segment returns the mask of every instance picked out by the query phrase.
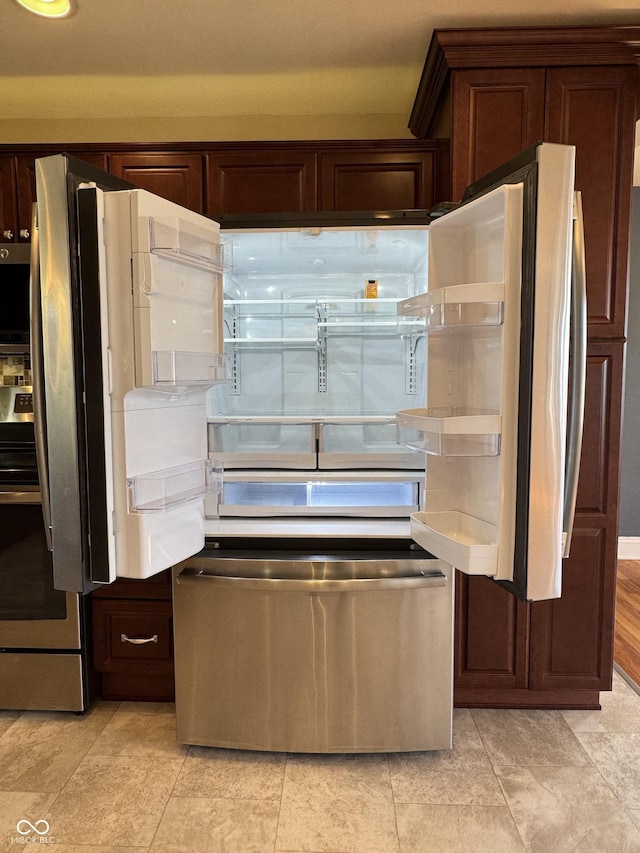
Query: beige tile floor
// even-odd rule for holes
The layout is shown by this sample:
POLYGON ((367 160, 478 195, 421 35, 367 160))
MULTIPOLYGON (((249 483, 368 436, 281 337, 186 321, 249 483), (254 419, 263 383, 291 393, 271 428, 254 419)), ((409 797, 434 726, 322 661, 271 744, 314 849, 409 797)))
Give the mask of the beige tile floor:
POLYGON ((133 853, 168 851, 223 851, 227 853, 320 853, 509 853, 516 851, 615 853, 640 850, 640 697, 616 674, 613 693, 603 693, 601 712, 462 710, 454 712, 454 750, 429 753, 355 756, 323 756, 241 752, 177 745, 172 704, 99 703, 84 717, 58 713, 0 712, 0 850, 44 849, 133 853))

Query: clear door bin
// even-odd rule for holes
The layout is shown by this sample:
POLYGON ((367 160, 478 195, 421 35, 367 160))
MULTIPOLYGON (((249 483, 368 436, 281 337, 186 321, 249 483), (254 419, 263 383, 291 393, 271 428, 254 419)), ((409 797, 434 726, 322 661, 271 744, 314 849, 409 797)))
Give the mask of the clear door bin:
POLYGON ((153 512, 164 512, 180 507, 197 500, 202 500, 208 495, 222 492, 222 468, 209 460, 200 461, 140 475, 127 479, 129 499, 129 511, 138 513, 153 512))
POLYGON ((428 332, 459 327, 482 326, 494 326, 503 324, 504 283, 500 282, 482 282, 449 286, 415 296, 398 303, 398 314, 424 318, 425 324, 424 331, 428 332))
POLYGON ((485 412, 463 408, 445 407, 435 408, 419 408, 399 411, 396 416, 396 430, 398 443, 430 455, 447 456, 497 456, 500 452, 501 414, 485 412))
POLYGON ((149 217, 149 248, 152 253, 181 263, 216 272, 221 272, 232 267, 232 244, 228 242, 212 242, 210 229, 199 228, 194 222, 175 217, 149 217))
POLYGON ((153 351, 152 355, 153 361, 153 382, 155 386, 167 385, 174 388, 183 384, 194 385, 198 384, 209 385, 225 381, 225 360, 223 354, 206 352, 153 351))
POLYGON ((498 547, 496 526, 464 513, 456 511, 420 512, 412 514, 410 522, 410 537, 428 551, 438 554, 439 558, 465 573, 492 576, 497 572, 498 547))

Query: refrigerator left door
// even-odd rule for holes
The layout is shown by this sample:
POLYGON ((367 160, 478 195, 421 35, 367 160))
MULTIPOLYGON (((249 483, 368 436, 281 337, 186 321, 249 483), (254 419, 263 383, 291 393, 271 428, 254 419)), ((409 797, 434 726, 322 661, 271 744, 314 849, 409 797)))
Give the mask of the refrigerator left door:
MULTIPOLYGON (((203 545, 204 492, 218 486, 206 461, 206 424, 204 398, 207 386, 223 379, 222 352, 205 357, 203 339, 162 331, 185 325, 183 290, 189 293, 190 281, 175 272, 175 257, 186 255, 186 266, 203 264, 192 256, 193 240, 184 237, 178 246, 156 239, 156 253, 140 262, 149 275, 135 276, 141 258, 140 233, 154 230, 153 216, 141 204, 161 211, 154 227, 162 239, 176 222, 190 221, 213 233, 215 224, 71 158, 57 156, 35 161, 39 228, 44 401, 48 458, 54 581, 56 588, 81 593, 113 581, 116 576, 147 577, 198 551, 203 545), (195 341, 196 354, 174 352, 186 337, 195 341), (130 444, 134 463, 132 473, 127 448, 130 444), (158 260, 164 250, 170 259, 158 260), (141 435, 137 423, 146 425, 141 435)), ((208 314, 198 307, 208 330, 216 326, 216 275, 209 269, 211 304, 208 314)))

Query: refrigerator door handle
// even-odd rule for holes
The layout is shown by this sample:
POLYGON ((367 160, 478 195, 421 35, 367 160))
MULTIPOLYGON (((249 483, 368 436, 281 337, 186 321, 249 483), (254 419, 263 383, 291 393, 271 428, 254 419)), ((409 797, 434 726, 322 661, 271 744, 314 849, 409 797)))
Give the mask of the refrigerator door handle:
POLYGON ((30 343, 33 399, 35 448, 46 541, 49 552, 53 550, 48 464, 46 442, 46 428, 42 344, 42 322, 40 298, 40 275, 37 206, 34 202, 32 209, 32 218, 30 264, 30 343))
POLYGON ((575 513, 578 484, 583 431, 586 375, 587 325, 586 272, 584 240, 584 227, 581 192, 574 192, 573 247, 572 252, 571 301, 571 325, 569 379, 568 422, 567 429, 568 436, 565 475, 563 523, 563 559, 569 556, 575 513))

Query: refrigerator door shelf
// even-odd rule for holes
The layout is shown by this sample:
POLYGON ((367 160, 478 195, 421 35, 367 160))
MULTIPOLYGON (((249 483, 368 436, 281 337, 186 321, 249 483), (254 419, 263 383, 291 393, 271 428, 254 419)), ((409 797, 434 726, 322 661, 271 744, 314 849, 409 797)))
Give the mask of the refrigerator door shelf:
POLYGON ((139 224, 139 242, 134 251, 149 251, 154 254, 198 269, 217 272, 232 268, 232 243, 212 242, 210 229, 199 227, 196 223, 177 217, 164 218, 158 217, 143 217, 139 224), (145 223, 147 223, 148 235, 144 234, 145 223))
POLYGON ((127 479, 130 512, 165 512, 202 499, 206 496, 215 493, 220 494, 222 490, 222 472, 220 467, 207 460, 197 462, 139 475, 127 479))
POLYGON ((497 456, 500 452, 501 415, 493 412, 484 412, 453 407, 439 407, 435 408, 421 408, 399 411, 396 416, 397 443, 431 455, 446 456, 497 456))
POLYGON ((481 282, 469 284, 454 285, 418 295, 398 303, 398 314, 423 318, 425 326, 417 332, 432 332, 444 329, 466 328, 473 326, 494 326, 503 324, 504 282, 481 282))
POLYGON ((152 353, 153 371, 153 385, 162 391, 164 385, 170 392, 184 385, 208 385, 220 383, 225 381, 225 360, 224 355, 219 353, 197 352, 156 351, 152 353))
POLYGON ((456 568, 468 574, 494 576, 497 572, 498 547, 496 526, 464 513, 455 511, 445 512, 419 512, 412 515, 410 521, 410 536, 421 546, 456 568))

